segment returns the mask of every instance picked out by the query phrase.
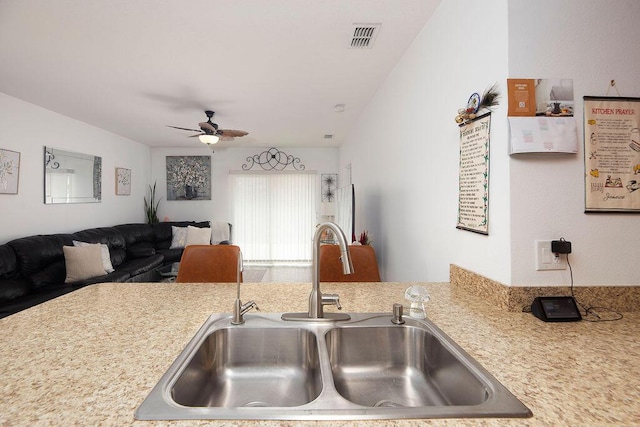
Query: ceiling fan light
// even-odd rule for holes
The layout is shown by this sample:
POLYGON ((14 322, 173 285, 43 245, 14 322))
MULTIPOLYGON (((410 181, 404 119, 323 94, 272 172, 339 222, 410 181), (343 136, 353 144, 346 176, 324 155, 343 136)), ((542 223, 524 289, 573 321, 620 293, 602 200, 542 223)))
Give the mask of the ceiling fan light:
POLYGON ((216 144, 219 140, 219 136, 215 135, 204 134, 199 136, 200 143, 201 142, 209 145, 214 144, 216 144))

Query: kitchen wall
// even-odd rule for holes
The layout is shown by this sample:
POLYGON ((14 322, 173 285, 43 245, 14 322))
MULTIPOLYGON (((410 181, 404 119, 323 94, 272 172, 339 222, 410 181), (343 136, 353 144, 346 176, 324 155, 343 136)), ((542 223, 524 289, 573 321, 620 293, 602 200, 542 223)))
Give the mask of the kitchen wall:
POLYGON ((143 198, 149 178, 150 164, 149 148, 133 141, 6 95, 0 92, 0 148, 20 152, 20 167, 18 195, 0 194, 0 245, 15 238, 31 235, 76 231, 88 228, 131 222, 144 222, 143 198), (102 157, 102 203, 96 203, 44 205, 44 180, 43 161, 44 145, 102 157), (115 196, 115 171, 116 167, 132 169, 132 187, 130 196, 115 196))
MULTIPOLYGON (((157 182, 157 194, 163 198, 159 208, 159 217, 161 221, 166 217, 172 220, 214 220, 228 222, 232 222, 230 205, 229 180, 229 171, 242 171, 242 165, 247 163, 247 157, 266 151, 269 147, 260 148, 256 147, 214 147, 215 154, 205 145, 201 144, 191 148, 151 148, 151 183, 157 182), (212 199, 208 201, 203 200, 187 201, 166 201, 166 156, 184 156, 186 155, 211 155, 212 169, 212 199)), ((288 154, 300 158, 301 164, 305 165, 305 171, 317 171, 319 178, 321 173, 337 173, 338 165, 338 149, 333 147, 302 148, 298 147, 276 147, 288 154)), ((251 171, 263 171, 256 166, 251 171)), ((320 189, 320 179, 318 179, 318 189, 320 189)))
POLYGON ((534 240, 565 238, 574 244, 570 259, 576 285, 640 285, 637 269, 637 243, 640 239, 639 215, 584 214, 584 172, 582 147, 578 154, 559 154, 509 156, 506 97, 492 115, 491 134, 489 237, 455 229, 458 183, 458 130, 452 119, 471 93, 497 82, 505 97, 506 78, 573 78, 579 136, 582 141, 582 96, 605 95, 610 79, 615 79, 622 96, 640 97, 637 72, 640 68, 640 54, 633 47, 640 38, 640 26, 635 22, 640 13, 640 3, 633 0, 613 2, 598 0, 529 1, 523 0, 480 2, 469 0, 451 0, 443 2, 373 99, 340 152, 340 168, 351 166, 358 208, 357 227, 371 230, 385 280, 414 280, 447 281, 451 262, 509 286, 569 285, 570 271, 536 271, 534 265, 534 240))
MULTIPOLYGON (((640 216, 633 214, 584 214, 584 168, 582 146, 578 155, 531 155, 512 157, 510 174, 512 207, 511 217, 512 271, 512 283, 519 285, 544 284, 565 284, 570 282, 569 270, 535 272, 532 257, 534 240, 564 237, 572 243, 571 261, 575 283, 585 285, 640 285, 638 270, 638 243, 640 239, 640 216)), ((509 75, 515 77, 572 78, 574 82, 575 114, 578 124, 579 141, 582 141, 583 96, 604 96, 613 78, 622 96, 640 97, 640 50, 636 48, 640 35, 640 2, 633 0, 608 1, 604 0, 541 0, 534 2, 523 0, 509 0, 509 75)), ((617 96, 616 90, 612 88, 608 95, 617 96)))
POLYGON ((441 3, 433 16, 374 97, 340 151, 340 168, 351 165, 353 182, 356 189, 356 229, 370 231, 379 259, 382 277, 389 281, 449 281, 449 263, 454 263, 507 284, 510 278, 510 236, 509 159, 507 155, 507 128, 504 103, 494 111, 491 126, 491 141, 489 237, 456 229, 458 187, 459 129, 454 120, 458 109, 464 107, 472 92, 480 92, 497 82, 502 92, 507 75, 507 0, 486 2, 448 0, 441 3))

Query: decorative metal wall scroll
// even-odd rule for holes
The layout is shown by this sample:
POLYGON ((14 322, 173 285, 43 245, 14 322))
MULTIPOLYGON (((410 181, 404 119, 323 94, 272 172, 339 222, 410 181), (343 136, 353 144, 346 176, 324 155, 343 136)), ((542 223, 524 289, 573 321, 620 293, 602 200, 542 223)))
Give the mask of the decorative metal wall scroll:
POLYGON ((322 185, 321 189, 322 197, 321 202, 332 202, 335 200, 337 181, 337 174, 322 174, 321 177, 322 185))
POLYGON ((245 160, 248 162, 242 165, 242 169, 247 171, 252 169, 256 165, 260 166, 263 170, 270 171, 270 170, 281 171, 290 165, 295 169, 301 171, 305 170, 305 166, 301 162, 300 158, 289 155, 276 148, 270 148, 270 149, 261 153, 250 156, 245 160))
POLYGON ((53 154, 52 149, 45 147, 45 168, 48 167, 52 169, 57 169, 60 167, 60 163, 54 160, 56 156, 53 154))

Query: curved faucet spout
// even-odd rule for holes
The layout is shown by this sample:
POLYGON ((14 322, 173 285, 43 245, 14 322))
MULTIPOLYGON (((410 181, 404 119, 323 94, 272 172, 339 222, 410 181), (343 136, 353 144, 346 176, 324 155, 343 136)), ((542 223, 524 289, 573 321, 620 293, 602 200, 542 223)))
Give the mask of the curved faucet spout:
POLYGON ((319 278, 320 266, 319 256, 321 235, 327 229, 331 229, 337 239, 341 252, 341 258, 344 274, 352 274, 354 270, 349 250, 346 236, 340 227, 334 223, 330 222, 326 222, 321 224, 317 227, 314 235, 313 248, 312 291, 309 300, 309 318, 324 318, 323 304, 335 304, 340 308, 339 299, 336 295, 329 300, 323 300, 322 294, 320 290, 320 282, 319 278))
POLYGON ((320 266, 320 256, 319 258, 321 234, 327 229, 331 229, 337 239, 341 249, 341 259, 343 266, 343 270, 344 274, 352 274, 354 270, 348 246, 347 239, 343 231, 335 223, 327 222, 317 226, 314 236, 313 246, 312 289, 309 299, 309 309, 308 313, 285 313, 280 317, 284 320, 299 321, 316 321, 320 322, 331 321, 342 321, 351 319, 350 314, 333 312, 325 314, 322 307, 325 305, 335 305, 339 310, 341 307, 338 294, 327 294, 323 295, 320 290, 320 282, 319 278, 320 266))

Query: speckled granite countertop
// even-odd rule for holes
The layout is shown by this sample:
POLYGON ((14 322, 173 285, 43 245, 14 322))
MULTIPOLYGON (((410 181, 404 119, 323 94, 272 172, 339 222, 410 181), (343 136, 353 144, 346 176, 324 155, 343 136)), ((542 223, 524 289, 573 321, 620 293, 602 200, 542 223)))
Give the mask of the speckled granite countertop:
MULTIPOLYGON (((187 421, 181 422, 135 421, 133 412, 210 314, 230 311, 235 295, 235 284, 127 284, 117 283, 93 285, 14 315, 0 320, 0 388, 0 425, 83 425, 190 426, 194 425, 233 426, 259 425, 274 426, 410 426, 427 425, 450 426, 521 426, 532 425, 566 426, 639 425, 640 418, 640 313, 626 313, 624 319, 614 322, 543 323, 530 314, 504 312, 448 284, 424 284, 432 295, 427 307, 429 317, 533 411, 535 417, 526 419, 466 419, 298 422, 294 421, 187 421)), ((393 302, 402 302, 407 283, 351 284, 322 284, 323 292, 338 292, 345 312, 390 312, 393 302)), ((263 312, 305 311, 311 284, 243 284, 242 300, 256 300, 263 312)))

